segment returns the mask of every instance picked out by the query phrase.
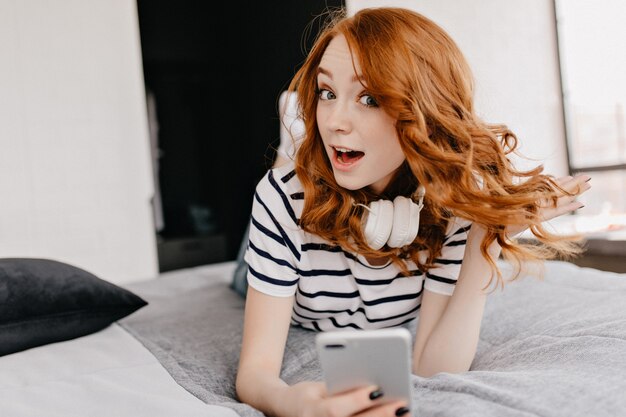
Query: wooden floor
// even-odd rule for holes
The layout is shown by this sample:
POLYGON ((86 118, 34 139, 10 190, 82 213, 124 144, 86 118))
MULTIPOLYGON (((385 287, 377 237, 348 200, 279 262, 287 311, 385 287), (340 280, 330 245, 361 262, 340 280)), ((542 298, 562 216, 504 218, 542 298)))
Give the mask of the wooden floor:
POLYGON ((612 240, 595 238, 593 239, 587 239, 586 244, 587 249, 583 256, 572 262, 580 266, 590 267, 602 270, 622 273, 626 273, 626 240, 612 240))
MULTIPOLYGON (((582 267, 588 267, 611 272, 626 273, 626 237, 622 231, 620 234, 613 233, 613 234, 596 235, 585 240, 585 251, 582 256, 570 262, 582 267)), ((522 239, 528 243, 537 242, 531 239, 522 239)))

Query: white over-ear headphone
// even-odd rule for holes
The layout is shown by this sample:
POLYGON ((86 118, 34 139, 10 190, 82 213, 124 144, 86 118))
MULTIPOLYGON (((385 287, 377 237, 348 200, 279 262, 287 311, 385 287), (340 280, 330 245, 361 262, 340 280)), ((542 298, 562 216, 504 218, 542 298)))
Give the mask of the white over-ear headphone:
POLYGON ((357 204, 367 209, 362 218, 363 230, 367 244, 374 250, 378 250, 386 244, 390 247, 395 248, 399 248, 412 243, 418 234, 419 226, 420 212, 424 205, 423 201, 425 193, 425 189, 421 184, 410 198, 401 196, 397 196, 392 202, 388 200, 379 200, 371 202, 369 207, 362 204, 357 204), (418 205, 413 201, 414 196, 418 198, 418 205))

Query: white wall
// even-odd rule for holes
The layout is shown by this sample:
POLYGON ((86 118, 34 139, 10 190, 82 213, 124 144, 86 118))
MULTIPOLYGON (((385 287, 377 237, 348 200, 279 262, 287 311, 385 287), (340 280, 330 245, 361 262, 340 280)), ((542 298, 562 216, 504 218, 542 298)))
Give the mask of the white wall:
POLYGON ((567 169, 556 39, 552 0, 483 0, 477 1, 441 0, 347 0, 348 12, 352 14, 365 7, 391 6, 410 8, 424 15, 434 21, 450 34, 465 55, 473 71, 476 83, 476 108, 479 115, 487 122, 507 124, 516 134, 520 142, 520 153, 535 160, 513 158, 518 168, 524 169, 533 167, 540 163, 544 164, 546 173, 558 176, 566 175, 567 169))
POLYGON ((154 277, 158 270, 154 225, 150 202, 153 192, 143 76, 136 5, 135 0, 0 0, 0 196, 0 257, 45 257, 71 263, 117 284, 154 277))

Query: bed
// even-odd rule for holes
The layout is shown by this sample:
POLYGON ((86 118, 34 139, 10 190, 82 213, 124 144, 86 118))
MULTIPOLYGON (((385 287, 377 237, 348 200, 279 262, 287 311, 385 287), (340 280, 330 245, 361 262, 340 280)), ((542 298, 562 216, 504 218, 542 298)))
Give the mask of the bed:
MULTIPOLYGON (((124 286, 146 301, 146 305, 98 331, 69 340, 46 344, 0 357, 0 414, 4 417, 60 416, 134 416, 173 416, 258 417, 264 414, 236 400, 234 384, 241 337, 244 299, 231 288, 231 278, 236 265, 234 261, 163 273, 154 279, 124 286)), ((413 416, 572 416, 617 417, 626 415, 626 275, 579 267, 565 262, 551 261, 546 263, 544 281, 528 276, 489 296, 482 325, 478 350, 470 371, 457 375, 441 373, 430 378, 412 377, 414 404, 413 416)), ((289 383, 305 380, 321 380, 321 374, 313 343, 314 333, 293 327, 289 334, 281 377, 289 383)))

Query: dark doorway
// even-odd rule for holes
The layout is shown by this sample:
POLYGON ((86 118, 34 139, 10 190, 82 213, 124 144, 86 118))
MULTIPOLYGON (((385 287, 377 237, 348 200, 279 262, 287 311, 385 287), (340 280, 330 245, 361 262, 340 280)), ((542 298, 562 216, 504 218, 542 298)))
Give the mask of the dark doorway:
POLYGON ((273 161, 279 138, 277 99, 303 60, 319 28, 320 19, 313 19, 329 9, 343 6, 342 0, 322 0, 253 2, 203 2, 191 1, 137 0, 146 89, 154 110, 153 124, 159 128, 153 138, 159 151, 154 160, 158 170, 158 184, 162 222, 157 227, 160 271, 235 259, 248 221, 254 188, 273 161))

